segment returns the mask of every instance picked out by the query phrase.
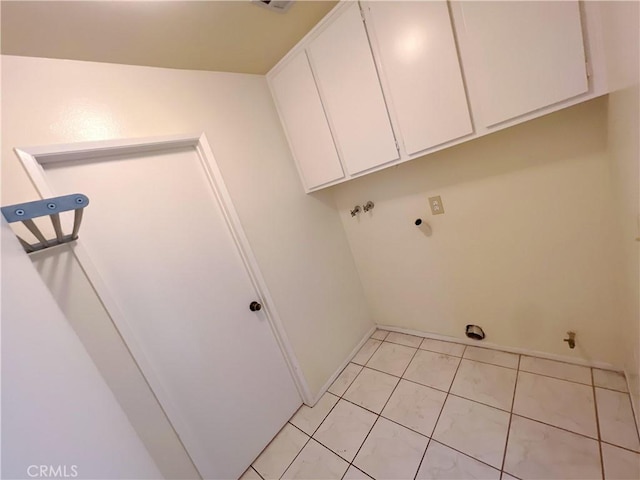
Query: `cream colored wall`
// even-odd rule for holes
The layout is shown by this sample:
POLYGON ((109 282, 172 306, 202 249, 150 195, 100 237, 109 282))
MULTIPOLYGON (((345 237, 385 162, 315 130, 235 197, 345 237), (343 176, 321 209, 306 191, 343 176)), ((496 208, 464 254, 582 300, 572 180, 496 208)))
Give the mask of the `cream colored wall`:
POLYGON ((618 330, 615 322, 618 314, 614 284, 616 251, 612 251, 613 218, 606 146, 606 98, 600 98, 333 188, 375 323, 463 338, 466 324, 479 324, 486 330, 487 342, 622 366, 618 330), (431 216, 426 198, 441 194, 446 214, 431 216), (348 210, 371 199, 375 204, 373 211, 352 219, 348 210), (568 329, 577 332, 577 347, 571 351, 563 340, 568 329), (429 238, 413 224, 420 217, 433 227, 429 238))
POLYGON ((138 137, 205 132, 221 169, 227 186, 311 391, 315 395, 372 326, 354 262, 330 192, 304 195, 264 78, 260 76, 177 70, 22 57, 2 56, 2 203, 7 204, 36 199, 36 193, 11 148, 18 146, 31 146, 113 138, 138 137))
POLYGON ((601 6, 604 30, 605 49, 610 86, 613 92, 609 95, 608 116, 608 139, 615 216, 619 229, 619 242, 614 246, 621 254, 619 271, 621 275, 618 285, 620 312, 619 340, 624 352, 624 365, 630 385, 636 417, 640 425, 640 282, 639 275, 640 257, 636 238, 640 237, 640 167, 640 87, 640 4, 636 2, 604 2, 601 6))

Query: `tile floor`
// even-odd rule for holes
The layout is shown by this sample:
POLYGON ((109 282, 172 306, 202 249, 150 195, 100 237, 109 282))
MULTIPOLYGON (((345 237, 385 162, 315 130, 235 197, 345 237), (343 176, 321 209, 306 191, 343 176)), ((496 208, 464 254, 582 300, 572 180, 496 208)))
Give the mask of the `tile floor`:
POLYGON ((559 479, 640 479, 640 443, 624 378, 621 374, 543 359, 378 330, 369 339, 313 409, 303 405, 245 473, 241 479, 434 479, 559 479))

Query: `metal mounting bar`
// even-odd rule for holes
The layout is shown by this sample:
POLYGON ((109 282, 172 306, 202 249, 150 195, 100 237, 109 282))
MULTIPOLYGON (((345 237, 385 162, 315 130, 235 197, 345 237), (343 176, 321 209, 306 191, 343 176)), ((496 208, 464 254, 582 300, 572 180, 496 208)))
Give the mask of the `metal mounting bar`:
POLYGON ((77 239, 84 209, 89 203, 89 198, 82 194, 73 194, 3 207, 0 209, 4 217, 9 223, 20 222, 33 234, 40 243, 36 244, 30 244, 20 237, 18 239, 27 253, 70 242, 77 239), (55 239, 47 240, 32 219, 49 215, 56 235, 55 239), (62 230, 59 212, 74 211, 74 223, 72 233, 68 235, 64 235, 62 230))

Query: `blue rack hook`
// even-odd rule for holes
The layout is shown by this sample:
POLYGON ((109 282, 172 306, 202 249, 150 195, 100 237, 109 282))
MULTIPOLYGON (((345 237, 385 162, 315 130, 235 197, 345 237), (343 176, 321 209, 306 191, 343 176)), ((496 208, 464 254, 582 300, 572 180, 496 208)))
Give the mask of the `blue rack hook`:
POLYGON ((61 244, 68 243, 77 239, 82 219, 84 209, 89 203, 88 197, 82 194, 73 194, 8 206, 0 208, 5 220, 10 223, 22 222, 25 226, 37 239, 40 243, 30 244, 18 236, 19 241, 27 253, 33 252, 61 244), (32 219, 49 215, 56 235, 55 239, 47 240, 32 219), (59 212, 74 211, 74 222, 72 233, 65 236, 62 231, 59 212))

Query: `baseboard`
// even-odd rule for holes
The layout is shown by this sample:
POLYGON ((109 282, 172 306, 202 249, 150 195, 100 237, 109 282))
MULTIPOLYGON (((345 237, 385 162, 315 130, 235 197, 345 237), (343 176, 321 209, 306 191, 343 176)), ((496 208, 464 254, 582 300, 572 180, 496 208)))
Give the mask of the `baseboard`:
POLYGON ((342 363, 320 390, 319 392, 313 400, 313 403, 310 405, 306 403, 308 406, 313 407, 321 397, 325 394, 328 389, 333 383, 362 347, 375 331, 378 328, 374 325, 363 337, 348 356, 347 356, 346 360, 342 363))
POLYGON ((605 362, 587 360, 528 349, 515 347, 511 347, 495 344, 489 342, 466 339, 437 334, 427 333, 415 330, 385 325, 377 325, 378 330, 379 329, 408 334, 425 338, 429 338, 439 340, 496 350, 548 359, 577 365, 622 372, 623 370, 605 362))

